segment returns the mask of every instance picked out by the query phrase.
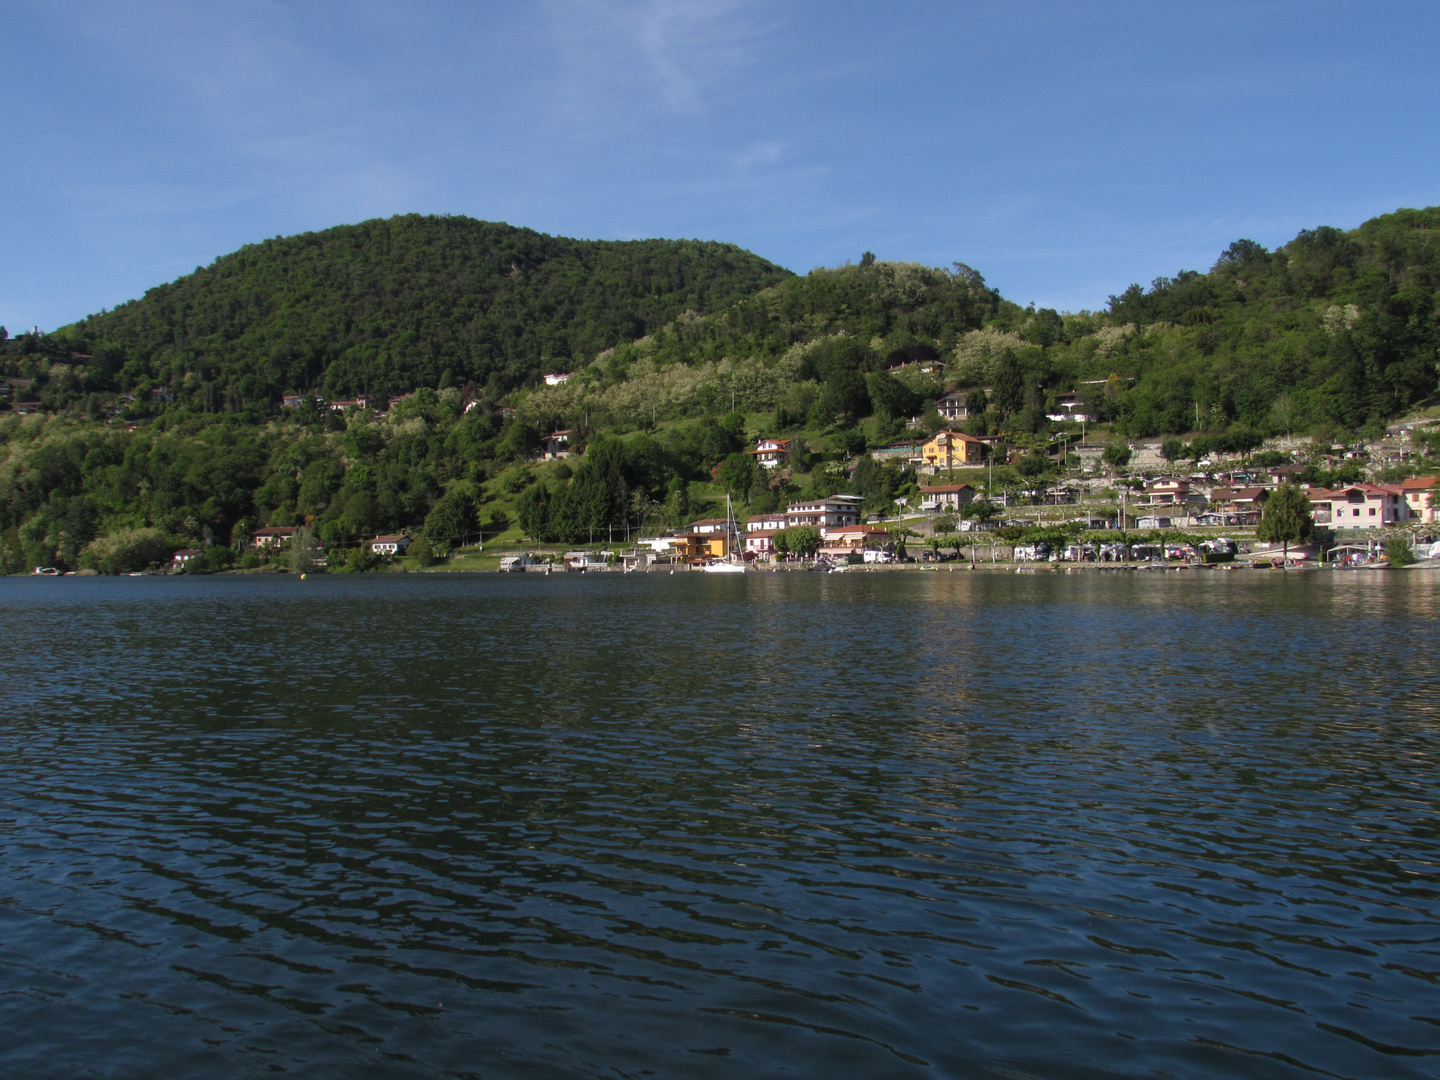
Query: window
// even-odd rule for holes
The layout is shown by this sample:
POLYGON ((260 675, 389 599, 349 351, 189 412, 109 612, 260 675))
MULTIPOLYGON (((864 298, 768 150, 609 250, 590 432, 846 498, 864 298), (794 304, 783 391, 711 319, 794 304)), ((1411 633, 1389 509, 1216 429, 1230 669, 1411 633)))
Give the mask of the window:
POLYGON ((1373 507, 1369 509, 1369 516, 1375 516, 1376 511, 1373 507))

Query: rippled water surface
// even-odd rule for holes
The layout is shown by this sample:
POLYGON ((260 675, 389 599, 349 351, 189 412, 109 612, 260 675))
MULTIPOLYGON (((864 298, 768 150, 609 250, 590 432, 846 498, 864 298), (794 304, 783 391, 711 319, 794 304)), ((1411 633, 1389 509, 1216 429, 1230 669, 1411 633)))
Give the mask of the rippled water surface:
POLYGON ((0 581, 0 1075, 20 1077, 688 1077, 1433 1077, 1440 1073, 1440 908, 1437 904, 1440 694, 1437 576, 1426 573, 637 575, 0 581))

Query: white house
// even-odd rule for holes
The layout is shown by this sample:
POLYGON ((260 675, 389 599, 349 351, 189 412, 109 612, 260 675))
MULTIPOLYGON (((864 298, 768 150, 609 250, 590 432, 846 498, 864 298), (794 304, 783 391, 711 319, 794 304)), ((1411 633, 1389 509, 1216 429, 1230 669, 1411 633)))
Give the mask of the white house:
POLYGON ((552 460, 567 457, 570 452, 569 448, 571 429, 563 429, 552 432, 541 441, 540 456, 545 460, 552 460))
POLYGON ((369 543, 372 553, 383 555, 392 555, 403 554, 412 542, 411 538, 402 534, 395 535, 378 535, 369 543))
POLYGON ((786 527, 807 525, 819 528, 831 526, 856 525, 860 523, 863 497, 855 495, 835 495, 822 499, 796 503, 788 506, 786 512, 786 527))
POLYGON ((791 440, 771 438, 760 438, 757 443, 756 448, 749 453, 756 457, 757 464, 766 469, 772 469, 784 464, 788 454, 791 440))

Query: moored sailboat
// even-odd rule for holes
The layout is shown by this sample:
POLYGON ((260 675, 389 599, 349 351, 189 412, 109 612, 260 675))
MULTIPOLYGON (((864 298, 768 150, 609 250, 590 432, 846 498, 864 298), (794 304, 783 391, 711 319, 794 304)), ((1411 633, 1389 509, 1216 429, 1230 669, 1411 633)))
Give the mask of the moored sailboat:
POLYGON ((745 573, 746 567, 742 553, 737 550, 739 535, 734 517, 731 498, 727 493, 727 505, 725 543, 727 554, 722 558, 714 559, 704 565, 703 570, 708 573, 745 573))

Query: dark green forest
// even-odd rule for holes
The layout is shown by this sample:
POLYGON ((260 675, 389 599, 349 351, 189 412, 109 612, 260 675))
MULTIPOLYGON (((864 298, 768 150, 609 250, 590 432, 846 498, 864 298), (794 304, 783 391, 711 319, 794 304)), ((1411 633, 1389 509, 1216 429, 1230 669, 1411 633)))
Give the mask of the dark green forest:
POLYGON ((253 244, 112 311, 89 317, 62 331, 120 389, 161 387, 230 409, 291 392, 314 390, 330 398, 399 395, 420 386, 479 384, 495 396, 533 381, 543 368, 568 371, 573 358, 587 358, 607 347, 641 337, 686 311, 710 312, 791 275, 784 270, 732 245, 693 241, 579 241, 467 218, 410 215, 253 244))
POLYGON ((461 218, 401 217, 252 245, 132 302, 51 333, 0 341, 0 557, 9 573, 40 565, 113 569, 144 563, 165 545, 206 547, 221 563, 261 526, 308 526, 330 550, 356 550, 374 533, 410 530, 442 552, 480 534, 582 542, 620 529, 682 524, 708 491, 730 491, 753 512, 798 494, 853 490, 882 508, 916 478, 863 456, 867 447, 935 430, 934 399, 958 390, 974 408, 967 431, 1008 436, 1018 470, 1031 479, 1053 467, 1044 447, 1076 426, 1049 420, 1063 401, 1076 402, 1101 440, 1187 436, 1193 445, 1255 447, 1268 436, 1373 437, 1387 421, 1433 401, 1440 350, 1440 209, 1398 210, 1352 230, 1308 229, 1274 252, 1246 239, 1231 244, 1207 272, 1188 270, 1113 295, 1103 310, 1063 313, 1010 303, 964 263, 943 269, 873 259, 797 276, 730 245, 684 241, 585 242, 461 218), (793 438, 789 467, 763 475, 744 452, 757 433, 793 438), (579 455, 562 464, 534 460, 542 436, 569 427, 579 455), (408 397, 388 411, 328 408, 330 399, 408 397), (563 387, 536 387, 539 374, 557 369, 575 374, 563 387), (302 392, 301 407, 283 408, 281 395, 302 392))

